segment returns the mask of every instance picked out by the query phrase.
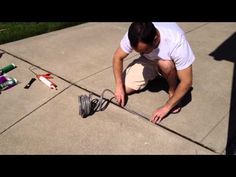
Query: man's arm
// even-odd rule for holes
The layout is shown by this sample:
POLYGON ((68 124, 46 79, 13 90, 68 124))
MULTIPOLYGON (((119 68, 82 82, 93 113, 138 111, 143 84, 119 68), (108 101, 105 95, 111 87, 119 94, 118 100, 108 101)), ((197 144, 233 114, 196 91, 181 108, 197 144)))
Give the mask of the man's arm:
POLYGON ((116 88, 115 91, 115 97, 119 105, 124 106, 125 100, 125 92, 122 78, 123 64, 123 59, 127 57, 129 55, 126 53, 119 47, 114 54, 113 59, 113 70, 115 81, 116 88))
POLYGON ((180 82, 177 87, 175 91, 173 96, 167 101, 165 105, 155 110, 152 115, 151 120, 154 123, 159 122, 167 115, 169 111, 177 105, 190 88, 192 85, 192 65, 187 68, 179 71, 177 71, 178 79, 179 77, 180 82))

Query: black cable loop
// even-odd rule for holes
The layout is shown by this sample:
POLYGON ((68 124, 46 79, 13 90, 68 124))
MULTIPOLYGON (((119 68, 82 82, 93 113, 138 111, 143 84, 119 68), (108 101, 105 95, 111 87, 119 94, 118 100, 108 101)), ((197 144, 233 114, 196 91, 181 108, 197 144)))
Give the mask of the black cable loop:
POLYGON ((104 97, 105 92, 109 92, 113 94, 114 96, 114 94, 111 90, 107 89, 104 89, 99 99, 95 98, 96 99, 92 99, 92 94, 91 92, 88 96, 86 95, 82 95, 78 97, 79 107, 79 113, 82 118, 86 118, 88 116, 93 114, 97 111, 104 111, 108 105, 109 103, 114 97, 113 97, 109 100, 105 100, 104 97))

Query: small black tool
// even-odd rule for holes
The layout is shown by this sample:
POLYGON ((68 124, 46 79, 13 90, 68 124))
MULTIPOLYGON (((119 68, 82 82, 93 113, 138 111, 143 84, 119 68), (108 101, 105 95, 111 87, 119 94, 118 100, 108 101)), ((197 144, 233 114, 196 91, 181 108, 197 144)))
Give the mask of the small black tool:
POLYGON ((29 82, 24 88, 26 89, 30 88, 30 87, 32 84, 36 79, 34 78, 32 78, 29 82))

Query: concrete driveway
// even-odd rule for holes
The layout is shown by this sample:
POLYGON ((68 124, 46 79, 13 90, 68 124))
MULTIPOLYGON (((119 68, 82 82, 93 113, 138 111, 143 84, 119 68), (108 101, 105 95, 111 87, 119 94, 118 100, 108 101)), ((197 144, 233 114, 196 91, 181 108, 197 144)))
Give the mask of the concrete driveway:
MULTIPOLYGON (((235 33, 236 23, 178 23, 184 30, 196 57, 193 67, 193 89, 189 95, 188 101, 180 113, 170 115, 162 121, 160 125, 155 125, 148 121, 154 109, 163 104, 167 99, 168 95, 162 90, 158 90, 153 87, 138 94, 131 95, 124 110, 111 102, 105 111, 97 112, 85 119, 81 118, 78 113, 78 96, 90 92, 100 95, 105 88, 114 90, 114 80, 112 70, 112 56, 130 23, 88 23, 2 45, 0 45, 0 52, 4 53, 0 59, 0 67, 4 67, 10 63, 16 64, 17 68, 7 74, 16 78, 21 82, 11 89, 4 91, 0 95, 0 154, 217 154, 225 154, 229 128, 229 120, 233 118, 230 112, 234 70, 234 63, 226 58, 216 59, 210 54, 235 33), (32 65, 38 74, 52 73, 53 80, 58 86, 58 90, 50 89, 37 79, 28 90, 23 88, 35 75, 28 70, 32 65)), ((125 60, 125 65, 137 58, 138 54, 134 52, 125 60)))

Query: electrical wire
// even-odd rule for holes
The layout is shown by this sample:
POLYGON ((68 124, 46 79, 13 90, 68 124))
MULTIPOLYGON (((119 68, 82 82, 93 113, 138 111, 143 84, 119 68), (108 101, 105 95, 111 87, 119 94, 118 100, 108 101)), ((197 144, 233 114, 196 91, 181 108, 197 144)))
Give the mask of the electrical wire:
POLYGON ((104 96, 105 92, 109 92, 113 94, 114 96, 114 93, 110 90, 108 89, 104 89, 99 99, 92 99, 92 93, 91 93, 88 95, 82 95, 78 97, 79 107, 79 113, 82 118, 84 118, 88 117, 88 116, 93 114, 98 111, 104 111, 108 105, 109 103, 114 97, 113 96, 110 100, 104 99, 104 96))

